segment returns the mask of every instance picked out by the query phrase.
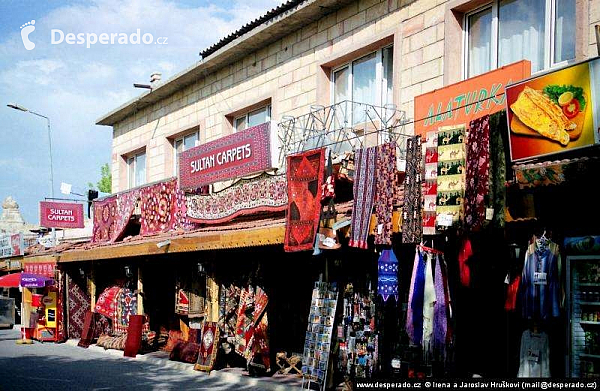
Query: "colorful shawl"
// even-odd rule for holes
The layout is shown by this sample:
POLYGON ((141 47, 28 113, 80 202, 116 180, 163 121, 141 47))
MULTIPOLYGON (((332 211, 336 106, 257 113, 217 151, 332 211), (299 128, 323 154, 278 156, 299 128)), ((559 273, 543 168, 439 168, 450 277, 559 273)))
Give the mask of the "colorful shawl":
POLYGON ((202 334, 199 354, 198 355, 197 361, 194 367, 195 370, 210 372, 213 368, 218 350, 220 331, 217 322, 205 322, 202 329, 202 334))
POLYGON ((405 243, 419 243, 422 239, 422 214, 421 182, 422 160, 421 141, 420 136, 415 136, 407 139, 407 156, 404 195, 403 217, 402 224, 402 241, 405 243))
POLYGON ((312 249, 314 244, 321 211, 320 196, 320 189, 324 176, 324 167, 325 149, 319 149, 287 157, 287 168, 288 202, 286 228, 284 246, 286 252, 306 250, 312 249))
POLYGON ((395 202, 395 194, 397 185, 396 164, 396 143, 387 143, 377 147, 376 178, 376 195, 374 204, 378 227, 382 227, 376 230, 375 240, 375 244, 391 245, 391 238, 393 230, 392 225, 392 219, 393 209, 395 202))
POLYGON ((490 165, 489 169, 490 175, 490 189, 489 191, 494 209, 494 214, 493 225, 498 228, 504 227, 506 195, 506 154, 503 136, 507 134, 507 127, 506 110, 490 115, 490 165))
POLYGON ((371 147, 364 149, 359 149, 356 151, 353 193, 354 195, 351 226, 351 235, 348 246, 367 249, 367 242, 368 230, 374 201, 375 191, 375 167, 377 151, 377 147, 371 147))
POLYGON ((413 267, 413 271, 409 293, 407 317, 406 330, 412 344, 416 345, 420 345, 422 341, 423 331, 423 310, 425 279, 425 264, 423 258, 423 254, 417 248, 413 267))
POLYGON ((384 302, 387 301, 390 296, 394 296, 398 303, 398 261, 393 251, 394 250, 383 250, 378 261, 378 294, 382 296, 384 302))
POLYGON ((235 351, 244 356, 248 345, 248 341, 251 333, 250 328, 254 325, 253 312, 248 312, 254 306, 254 292, 251 286, 241 290, 239 304, 237 312, 237 320, 235 332, 235 351))
POLYGON ((445 280, 443 276, 442 269, 446 265, 441 265, 444 261, 442 254, 436 254, 436 260, 434 281, 436 302, 434 308, 433 333, 433 348, 444 353, 445 349, 448 325, 446 299, 445 280))
POLYGON ((67 297, 68 319, 68 338, 81 338, 84 325, 85 315, 90 309, 90 298, 80 286, 67 274, 67 297))
POLYGON ((286 210, 288 204, 287 185, 286 179, 284 175, 273 176, 266 173, 254 178, 240 180, 230 187, 210 195, 186 194, 187 214, 190 220, 197 223, 220 223, 229 221, 237 217, 254 214, 261 212, 274 212, 286 210))
POLYGON ((489 123, 490 117, 487 115, 472 121, 471 120, 467 146, 466 173, 465 204, 465 228, 476 231, 483 227, 485 220, 485 212, 486 206, 485 201, 488 191, 490 153, 489 144, 490 139, 489 132, 489 123))
POLYGON ((436 217, 438 224, 441 215, 451 216, 453 225, 462 220, 464 213, 464 196, 466 163, 465 162, 465 125, 454 125, 452 126, 443 126, 438 129, 438 161, 437 184, 437 194, 436 217))
POLYGON ((423 258, 425 263, 425 281, 423 301, 423 344, 424 348, 429 349, 431 348, 430 342, 433 334, 434 316, 434 308, 436 301, 436 291, 433 276, 433 265, 435 254, 429 253, 425 253, 423 258))

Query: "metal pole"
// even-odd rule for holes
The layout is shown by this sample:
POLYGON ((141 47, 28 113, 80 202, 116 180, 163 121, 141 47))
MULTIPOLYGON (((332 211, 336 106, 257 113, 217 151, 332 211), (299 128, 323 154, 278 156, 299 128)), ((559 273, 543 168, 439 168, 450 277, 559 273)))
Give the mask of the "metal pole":
MULTIPOLYGON (((50 179, 51 193, 51 197, 54 198, 54 191, 53 168, 52 148, 51 133, 51 129, 50 120, 48 117, 30 110, 27 110, 31 113, 35 115, 46 119, 47 121, 48 136, 49 146, 50 171, 50 179)), ((52 241, 53 247, 57 245, 55 228, 52 228, 52 241)))

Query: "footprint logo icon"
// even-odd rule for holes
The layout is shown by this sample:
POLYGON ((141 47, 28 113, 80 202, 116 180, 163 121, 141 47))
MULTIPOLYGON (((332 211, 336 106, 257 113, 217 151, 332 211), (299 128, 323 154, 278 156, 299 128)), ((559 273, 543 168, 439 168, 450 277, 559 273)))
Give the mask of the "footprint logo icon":
POLYGON ((29 51, 34 49, 35 47, 35 43, 34 43, 29 40, 29 36, 35 29, 35 20, 31 20, 31 21, 24 24, 20 27, 21 29, 21 35, 24 46, 29 51))

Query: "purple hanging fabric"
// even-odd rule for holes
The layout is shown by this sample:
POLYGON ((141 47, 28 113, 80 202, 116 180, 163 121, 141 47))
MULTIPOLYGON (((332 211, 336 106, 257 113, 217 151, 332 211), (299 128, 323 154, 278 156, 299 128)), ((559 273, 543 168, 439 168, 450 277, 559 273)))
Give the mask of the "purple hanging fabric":
POLYGON ((419 250, 416 251, 415 263, 413 267, 413 276, 411 282, 411 290, 409 294, 409 304, 406 330, 413 344, 420 345, 422 341, 423 333, 423 309, 424 299, 425 277, 425 263, 423 259, 423 256, 419 250))
POLYGON ((382 296, 384 302, 386 302, 390 296, 394 296, 398 303, 398 261, 392 249, 389 250, 383 250, 378 261, 378 294, 382 296))
POLYGON ((433 332, 434 348, 440 351, 444 351, 447 332, 447 318, 445 292, 444 278, 442 274, 442 268, 443 256, 439 254, 436 254, 436 262, 434 279, 434 283, 436 298, 436 302, 434 308, 434 319, 433 332))

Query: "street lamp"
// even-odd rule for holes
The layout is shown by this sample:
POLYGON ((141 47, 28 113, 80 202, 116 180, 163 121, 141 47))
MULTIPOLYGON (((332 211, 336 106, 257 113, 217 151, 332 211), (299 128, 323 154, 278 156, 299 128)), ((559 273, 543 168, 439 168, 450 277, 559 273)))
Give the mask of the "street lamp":
MULTIPOLYGON (((48 136, 49 146, 50 168, 50 177, 51 193, 51 197, 54 198, 54 193, 53 170, 52 149, 51 134, 50 119, 46 116, 30 110, 24 107, 14 103, 10 103, 6 105, 10 108, 24 112, 28 112, 39 117, 45 118, 47 121, 48 136)), ((52 228, 52 240, 54 247, 56 244, 56 237, 55 228, 52 228)))

